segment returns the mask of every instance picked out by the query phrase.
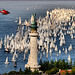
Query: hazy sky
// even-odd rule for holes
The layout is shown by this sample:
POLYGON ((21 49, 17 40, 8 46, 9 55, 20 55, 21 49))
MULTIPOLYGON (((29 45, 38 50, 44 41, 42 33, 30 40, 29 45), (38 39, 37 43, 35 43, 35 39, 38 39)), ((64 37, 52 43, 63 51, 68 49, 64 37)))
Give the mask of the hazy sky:
POLYGON ((0 0, 1 1, 75 1, 75 0, 0 0))

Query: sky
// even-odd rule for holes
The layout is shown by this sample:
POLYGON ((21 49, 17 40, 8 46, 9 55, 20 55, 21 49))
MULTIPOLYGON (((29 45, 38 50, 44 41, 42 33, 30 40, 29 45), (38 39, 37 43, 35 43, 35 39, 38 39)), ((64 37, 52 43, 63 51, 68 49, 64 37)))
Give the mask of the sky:
POLYGON ((75 0, 0 0, 1 1, 75 1, 75 0))

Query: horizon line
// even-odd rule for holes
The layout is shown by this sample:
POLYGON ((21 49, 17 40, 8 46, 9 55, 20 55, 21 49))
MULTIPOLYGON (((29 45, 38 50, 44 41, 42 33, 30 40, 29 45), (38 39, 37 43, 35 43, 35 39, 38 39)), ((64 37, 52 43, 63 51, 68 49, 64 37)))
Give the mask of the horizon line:
POLYGON ((75 0, 0 0, 1 1, 75 1, 75 0))

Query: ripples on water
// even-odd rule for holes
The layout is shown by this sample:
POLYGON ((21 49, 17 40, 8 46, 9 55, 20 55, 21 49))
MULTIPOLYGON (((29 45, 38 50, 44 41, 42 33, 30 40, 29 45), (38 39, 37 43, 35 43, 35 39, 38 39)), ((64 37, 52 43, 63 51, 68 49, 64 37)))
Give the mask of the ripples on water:
MULTIPOLYGON (((9 37, 12 33, 16 34, 17 27, 17 23, 15 23, 15 20, 18 20, 15 18, 20 17, 22 18, 22 22, 23 21, 26 19, 30 19, 31 15, 34 13, 38 14, 37 15, 37 19, 39 16, 44 17, 46 15, 46 11, 49 10, 51 11, 52 9, 60 7, 61 8, 71 8, 73 7, 74 9, 75 5, 75 2, 70 2, 72 1, 65 3, 67 2, 61 1, 58 2, 54 1, 55 2, 51 1, 52 2, 48 1, 49 2, 43 1, 45 2, 39 1, 35 1, 37 2, 31 1, 1 1, 0 4, 0 10, 4 8, 5 9, 11 12, 10 13, 9 15, 4 15, 0 14, 0 38, 3 38, 4 40, 5 35, 7 35, 8 33, 9 37), (27 9, 28 7, 28 11, 27 9)), ((17 68, 14 68, 13 63, 12 61, 11 63, 12 55, 13 54, 7 53, 4 52, 4 48, 3 47, 0 51, 0 72, 1 74, 6 72, 13 71, 11 70, 19 71, 19 70, 21 67, 23 71, 25 68, 25 64, 27 63, 27 59, 26 61, 23 61, 23 53, 17 55, 19 56, 17 60, 17 68), (5 60, 8 55, 9 61, 10 63, 7 65, 4 64, 5 60)), ((63 52, 59 55, 57 59, 64 59, 64 57, 66 61, 68 57, 68 54, 70 54, 71 54, 72 61, 73 60, 75 60, 74 54, 75 52, 75 50, 73 50, 67 54, 63 53, 63 52)), ((75 39, 73 40, 71 40, 69 35, 66 35, 66 44, 67 45, 63 46, 64 47, 66 46, 67 48, 70 44, 71 42, 74 48, 75 45, 75 39)), ((43 56, 42 60, 44 61, 45 60, 49 60, 50 62, 51 58, 50 55, 48 59, 46 59, 46 56, 43 56)), ((53 52, 52 55, 53 56, 52 59, 55 60, 56 58, 56 52, 53 52)), ((60 48, 58 44, 58 46, 61 50, 62 48, 61 46, 60 48)), ((57 40, 59 44, 58 37, 57 39, 57 40)), ((28 58, 28 54, 26 57, 28 58)), ((39 62, 39 59, 38 60, 39 62)))

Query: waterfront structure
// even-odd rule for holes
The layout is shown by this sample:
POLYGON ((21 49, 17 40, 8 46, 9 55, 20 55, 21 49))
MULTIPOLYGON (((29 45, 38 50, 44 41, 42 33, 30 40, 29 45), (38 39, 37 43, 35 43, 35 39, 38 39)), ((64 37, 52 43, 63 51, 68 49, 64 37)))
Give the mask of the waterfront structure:
POLYGON ((30 67, 30 68, 32 71, 37 70, 39 70, 40 65, 39 67, 37 59, 38 58, 37 51, 38 53, 37 46, 37 35, 38 37, 37 28, 37 24, 35 16, 36 18, 36 14, 35 14, 31 16, 31 32, 29 33, 30 39, 30 52, 28 60, 28 63, 24 66, 26 67, 30 67))

